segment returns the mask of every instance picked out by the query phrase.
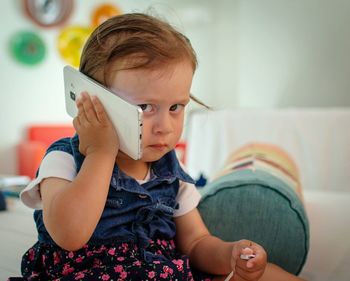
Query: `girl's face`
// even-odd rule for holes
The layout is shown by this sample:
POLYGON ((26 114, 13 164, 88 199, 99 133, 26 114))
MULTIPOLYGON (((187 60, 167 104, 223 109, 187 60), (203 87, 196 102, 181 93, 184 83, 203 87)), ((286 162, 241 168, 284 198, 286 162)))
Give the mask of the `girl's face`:
POLYGON ((190 91, 193 75, 193 70, 189 62, 180 62, 157 70, 138 69, 118 71, 111 82, 110 88, 121 97, 131 103, 140 106, 143 111, 143 134, 142 145, 143 153, 141 161, 150 162, 158 160, 165 154, 174 148, 180 138, 182 133, 185 107, 190 100, 190 91))

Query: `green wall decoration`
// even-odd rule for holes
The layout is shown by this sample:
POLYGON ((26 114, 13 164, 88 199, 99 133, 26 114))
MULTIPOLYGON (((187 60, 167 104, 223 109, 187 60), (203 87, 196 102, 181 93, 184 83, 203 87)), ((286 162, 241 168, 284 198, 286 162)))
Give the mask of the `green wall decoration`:
POLYGON ((36 33, 31 31, 19 31, 12 36, 10 40, 10 51, 13 57, 19 62, 26 65, 34 65, 39 63, 45 58, 46 52, 46 47, 44 42, 40 36, 36 33))

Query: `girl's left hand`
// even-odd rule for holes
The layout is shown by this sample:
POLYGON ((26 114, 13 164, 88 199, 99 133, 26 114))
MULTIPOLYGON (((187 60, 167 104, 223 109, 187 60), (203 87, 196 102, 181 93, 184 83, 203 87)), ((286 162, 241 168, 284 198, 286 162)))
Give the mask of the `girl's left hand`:
POLYGON ((255 243, 248 240, 242 240, 235 242, 232 251, 231 262, 231 266, 234 272, 233 276, 232 281, 248 281, 246 280, 254 281, 258 281, 264 273, 267 262, 267 255, 263 247, 255 243), (240 254, 253 254, 256 256, 248 260, 244 260, 240 258, 240 254))

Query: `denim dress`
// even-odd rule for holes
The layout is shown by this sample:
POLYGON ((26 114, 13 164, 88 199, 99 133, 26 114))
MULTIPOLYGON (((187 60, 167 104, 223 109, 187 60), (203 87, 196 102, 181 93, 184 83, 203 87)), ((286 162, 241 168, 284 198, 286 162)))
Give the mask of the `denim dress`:
MULTIPOLYGON (((115 165, 105 206, 96 228, 87 244, 77 251, 67 251, 58 246, 50 236, 44 225, 42 209, 34 211, 34 217, 38 233, 38 241, 23 255, 21 268, 24 280, 211 280, 210 276, 200 272, 190 266, 188 257, 177 251, 173 238, 176 232, 175 224, 173 220, 174 211, 179 207, 176 198, 179 188, 179 180, 192 183, 194 182, 181 168, 173 150, 151 165, 151 179, 145 183, 140 185, 136 180, 125 174, 115 165)), ((48 148, 47 153, 54 151, 63 151, 72 155, 78 172, 85 158, 79 151, 79 140, 77 135, 71 138, 64 138, 54 143, 48 148)))

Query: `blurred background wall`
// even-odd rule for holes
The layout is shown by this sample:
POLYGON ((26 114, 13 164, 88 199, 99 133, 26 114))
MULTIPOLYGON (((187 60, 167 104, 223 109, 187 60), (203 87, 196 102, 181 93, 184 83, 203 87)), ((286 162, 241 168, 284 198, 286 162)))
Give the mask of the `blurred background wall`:
POLYGON ((16 174, 15 146, 22 139, 24 130, 29 124, 44 123, 68 123, 72 122, 65 112, 64 102, 62 68, 67 62, 63 60, 57 49, 57 41, 62 29, 70 25, 90 26, 92 12, 98 6, 105 3, 112 3, 120 7, 123 12, 145 12, 157 13, 166 19, 189 37, 198 54, 199 68, 196 74, 192 89, 193 94, 208 104, 216 108, 240 108, 244 107, 259 108, 292 107, 337 107, 350 105, 350 1, 344 0, 264 0, 179 0, 175 1, 157 0, 120 0, 116 1, 90 0, 74 0, 74 10, 64 25, 47 28, 39 27, 24 12, 22 0, 3 0, 0 4, 0 95, 1 99, 0 122, 0 174, 16 174), (44 41, 46 48, 45 58, 37 65, 24 65, 14 59, 9 50, 10 41, 16 33, 23 30, 32 31, 38 34, 44 41))

